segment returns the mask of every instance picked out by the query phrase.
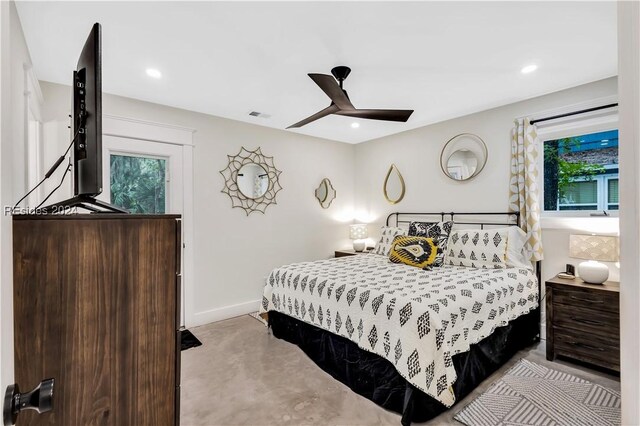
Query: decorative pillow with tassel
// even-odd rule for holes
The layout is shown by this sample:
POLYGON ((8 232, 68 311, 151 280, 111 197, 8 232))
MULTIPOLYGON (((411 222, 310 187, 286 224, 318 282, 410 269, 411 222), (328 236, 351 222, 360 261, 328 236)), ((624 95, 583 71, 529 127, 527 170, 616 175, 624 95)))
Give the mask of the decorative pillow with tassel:
POLYGON ((404 264, 424 269, 431 269, 431 267, 437 259, 438 247, 433 238, 422 237, 418 236, 396 236, 392 242, 389 254, 389 258, 391 262, 404 264))

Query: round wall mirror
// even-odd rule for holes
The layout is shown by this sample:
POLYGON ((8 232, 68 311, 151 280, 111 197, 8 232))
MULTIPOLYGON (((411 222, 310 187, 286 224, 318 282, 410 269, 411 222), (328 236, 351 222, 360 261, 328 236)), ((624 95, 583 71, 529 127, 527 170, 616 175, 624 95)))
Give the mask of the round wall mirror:
POLYGON ((484 167, 487 161, 488 153, 486 145, 481 138, 473 134, 466 133, 455 136, 446 143, 441 153, 440 161, 441 167, 445 175, 454 180, 459 181, 464 181, 469 180, 478 175, 484 167))
POLYGON ((319 186, 315 191, 315 195, 319 202, 322 208, 328 208, 336 196, 336 192, 328 178, 324 178, 321 182, 319 186))
POLYGON ((267 172, 261 165, 254 163, 249 163, 244 165, 238 170, 237 181, 238 190, 246 197, 252 199, 256 199, 262 197, 267 191, 269 184, 269 180, 267 172))

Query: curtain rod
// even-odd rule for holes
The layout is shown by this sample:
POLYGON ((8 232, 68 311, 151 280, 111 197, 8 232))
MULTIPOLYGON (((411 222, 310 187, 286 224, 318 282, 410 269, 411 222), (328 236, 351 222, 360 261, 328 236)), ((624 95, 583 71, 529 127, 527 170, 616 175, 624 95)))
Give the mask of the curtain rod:
POLYGON ((562 118, 570 116, 577 115, 609 108, 617 107, 619 103, 613 103, 605 105, 602 106, 594 107, 577 111, 561 114, 544 118, 533 120, 529 123, 533 125, 540 122, 542 122, 562 118))

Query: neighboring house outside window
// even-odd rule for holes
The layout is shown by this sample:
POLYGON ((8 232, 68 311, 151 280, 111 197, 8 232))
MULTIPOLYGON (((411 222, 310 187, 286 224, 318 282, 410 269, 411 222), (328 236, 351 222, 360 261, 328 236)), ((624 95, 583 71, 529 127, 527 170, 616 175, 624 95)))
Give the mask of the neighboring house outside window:
POLYGON ((618 210, 618 130, 585 134, 544 141, 544 176, 543 189, 544 193, 543 208, 544 212, 573 211, 607 211, 618 210))

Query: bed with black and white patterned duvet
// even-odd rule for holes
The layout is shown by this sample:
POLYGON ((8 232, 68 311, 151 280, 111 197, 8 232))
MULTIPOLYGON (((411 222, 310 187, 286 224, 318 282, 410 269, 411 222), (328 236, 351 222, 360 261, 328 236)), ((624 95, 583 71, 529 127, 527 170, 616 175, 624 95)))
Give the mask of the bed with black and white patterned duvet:
POLYGON ((470 346, 481 341, 500 327, 538 307, 538 285, 534 270, 522 268, 491 269, 445 266, 426 271, 410 266, 391 263, 385 256, 367 254, 341 258, 293 264, 274 269, 267 279, 262 300, 261 312, 276 311, 350 340, 363 350, 376 354, 392 363, 399 374, 411 384, 447 407, 456 403, 452 386, 458 378, 451 357, 469 350, 470 346))

